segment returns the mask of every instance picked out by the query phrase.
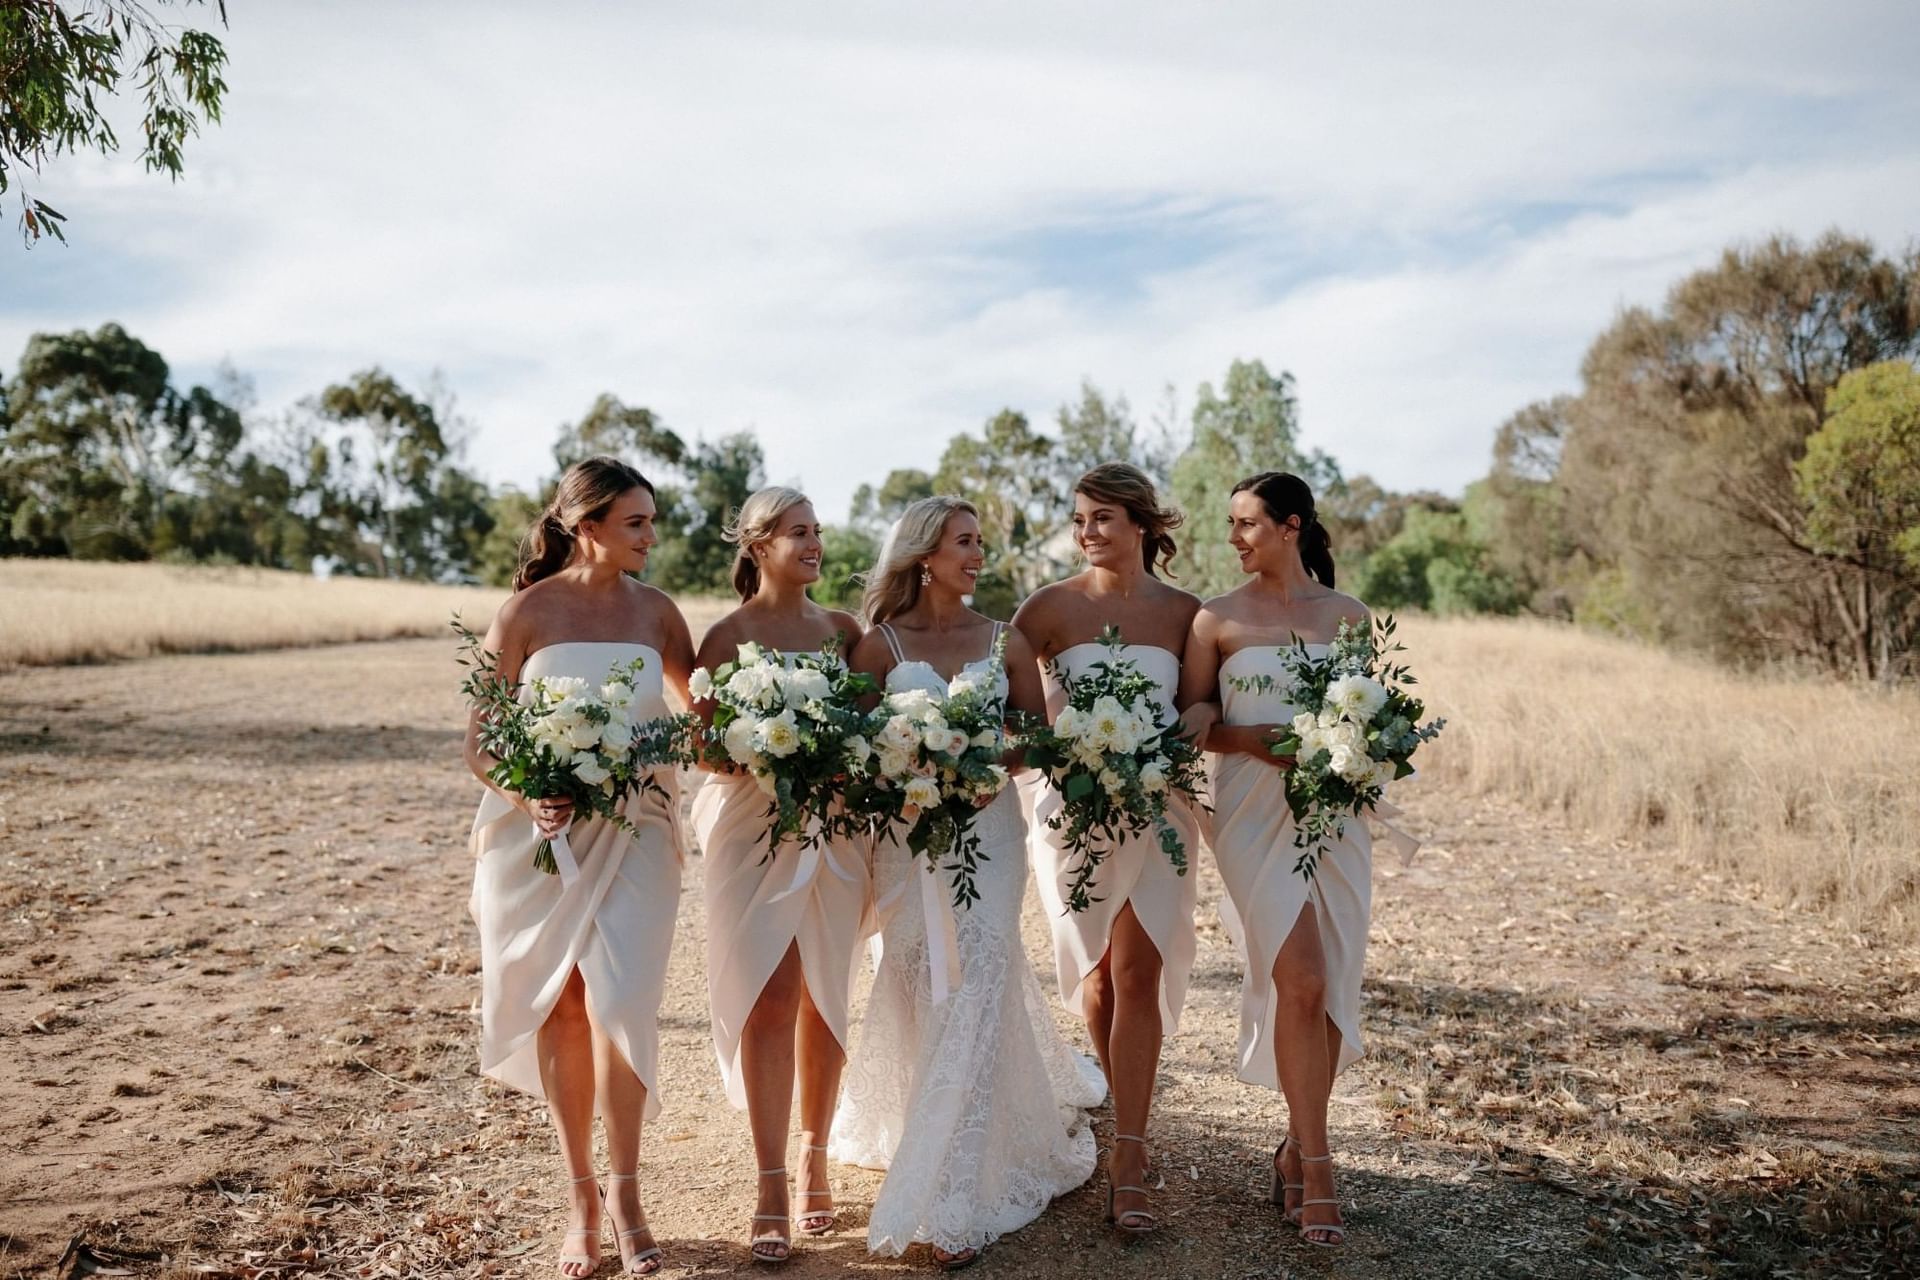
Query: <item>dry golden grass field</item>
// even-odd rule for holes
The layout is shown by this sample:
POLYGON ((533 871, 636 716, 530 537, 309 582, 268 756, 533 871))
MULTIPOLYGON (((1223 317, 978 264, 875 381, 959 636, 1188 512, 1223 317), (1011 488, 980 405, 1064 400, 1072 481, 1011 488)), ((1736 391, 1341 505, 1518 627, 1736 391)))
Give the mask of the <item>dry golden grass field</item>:
MULTIPOLYGON (((1276 1277, 1917 1275, 1920 1265, 1920 954, 1911 935, 1911 698, 1733 675, 1550 627, 1416 621, 1407 634, 1424 686, 1453 727, 1400 797, 1426 846, 1409 867, 1379 863, 1367 993, 1368 1056, 1341 1078, 1332 1115, 1349 1247, 1310 1251, 1263 1204, 1262 1166, 1284 1117, 1278 1099, 1232 1080, 1239 968, 1215 914, 1219 880, 1202 855, 1199 954, 1185 1024, 1167 1046, 1152 1128, 1163 1232, 1123 1243, 1101 1227, 1102 1175, 988 1252, 973 1274, 1085 1280, 1276 1277)), ((550 1276, 561 1219, 554 1145, 540 1105, 481 1080, 474 1063, 478 984, 463 835, 478 789, 459 762, 461 715, 451 637, 0 671, 0 1278, 88 1274, 91 1266, 157 1278, 550 1276)), ((647 1130, 643 1191, 672 1276, 756 1273, 744 1246, 753 1177, 745 1124, 721 1096, 706 1023, 699 857, 690 857, 662 1025, 664 1116, 647 1130)), ((803 1245, 785 1275, 906 1275, 928 1262, 868 1259, 862 1237, 876 1175, 835 1167, 843 1231, 803 1245)), ((1028 950, 1044 961, 1044 920, 1029 902, 1028 950)), ((449 606, 427 598, 417 625, 438 634, 449 606)))

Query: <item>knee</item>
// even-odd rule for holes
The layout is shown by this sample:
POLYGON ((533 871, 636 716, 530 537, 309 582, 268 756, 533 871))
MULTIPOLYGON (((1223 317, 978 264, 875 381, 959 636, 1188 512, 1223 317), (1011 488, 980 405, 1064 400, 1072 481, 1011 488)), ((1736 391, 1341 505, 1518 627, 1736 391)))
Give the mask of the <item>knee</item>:
POLYGON ((1324 974, 1317 971, 1282 968, 1275 972, 1276 995, 1282 1007, 1298 1015, 1315 1015, 1325 1008, 1327 986, 1324 974))
POLYGON ((748 1020, 757 1023, 772 1021, 784 1025, 790 1025, 797 1015, 801 1001, 802 981, 797 971, 789 973, 784 965, 769 977, 754 1005, 748 1020))
POLYGON ((546 1025, 557 1031, 585 1030, 590 1023, 586 1000, 585 984, 576 972, 566 983, 547 1018, 546 1025))
POLYGON ((1107 960, 1098 964, 1083 978, 1081 991, 1084 1004, 1089 1008, 1110 1008, 1114 998, 1114 982, 1107 960))
POLYGON ((1111 981, 1115 994, 1119 1000, 1130 1005, 1137 1005, 1158 1000, 1162 971, 1162 965, 1157 954, 1133 955, 1117 960, 1112 967, 1111 981))

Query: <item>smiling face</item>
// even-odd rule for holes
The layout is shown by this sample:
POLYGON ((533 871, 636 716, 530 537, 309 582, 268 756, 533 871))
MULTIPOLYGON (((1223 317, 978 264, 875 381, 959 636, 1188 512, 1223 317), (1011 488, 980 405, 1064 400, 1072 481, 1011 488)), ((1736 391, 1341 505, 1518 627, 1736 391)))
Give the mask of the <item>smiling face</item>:
POLYGON ((1097 568, 1116 570, 1141 564, 1144 532, 1120 505, 1077 491, 1074 496, 1073 524, 1075 541, 1090 565, 1097 568))
POLYGON ((943 589, 957 595, 971 595, 985 560, 983 539, 977 518, 967 511, 955 511, 945 520, 939 545, 921 561, 931 575, 929 587, 943 589))
POLYGON ((1298 517, 1291 517, 1284 523, 1274 522, 1261 497, 1250 489, 1232 495, 1229 506, 1229 543, 1237 553, 1242 571, 1250 574, 1277 571, 1288 554, 1297 557, 1298 517))
POLYGON ((754 545, 752 551, 761 573, 767 580, 808 584, 818 581, 822 570, 822 543, 821 528, 811 503, 803 501, 790 506, 778 517, 769 536, 754 545))
POLYGON ((658 541, 654 522, 657 512, 654 496, 645 487, 633 486, 616 498, 599 519, 582 519, 576 527, 575 534, 584 557, 596 562, 611 564, 624 572, 638 573, 644 570, 650 550, 658 541))

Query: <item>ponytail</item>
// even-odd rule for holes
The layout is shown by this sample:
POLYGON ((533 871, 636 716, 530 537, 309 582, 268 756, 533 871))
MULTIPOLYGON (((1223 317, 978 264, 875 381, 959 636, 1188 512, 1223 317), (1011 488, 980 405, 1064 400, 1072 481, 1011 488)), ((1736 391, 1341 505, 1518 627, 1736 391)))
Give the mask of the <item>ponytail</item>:
POLYGON ((654 487, 637 469, 615 458, 598 455, 573 464, 562 474, 553 498, 522 540, 519 563, 512 580, 515 593, 559 572, 570 563, 578 547, 575 531, 583 520, 601 520, 619 497, 637 487, 654 494, 654 487))
POLYGON ((1335 568, 1331 550, 1331 538, 1326 528, 1316 515, 1308 518, 1303 526, 1300 538, 1300 552, 1303 564, 1308 573, 1330 589, 1335 586, 1335 568))
POLYGON ((576 544, 573 535, 566 529, 550 506, 533 525, 522 540, 519 561, 512 583, 513 591, 518 592, 558 572, 570 562, 576 544))
POLYGON ((1263 472, 1242 480, 1232 488, 1232 495, 1251 490, 1260 500, 1269 518, 1277 525, 1297 516, 1300 522, 1299 549, 1303 566, 1307 573, 1329 589, 1335 587, 1335 570, 1329 533, 1316 514, 1314 497, 1309 486, 1298 476, 1281 472, 1263 472))

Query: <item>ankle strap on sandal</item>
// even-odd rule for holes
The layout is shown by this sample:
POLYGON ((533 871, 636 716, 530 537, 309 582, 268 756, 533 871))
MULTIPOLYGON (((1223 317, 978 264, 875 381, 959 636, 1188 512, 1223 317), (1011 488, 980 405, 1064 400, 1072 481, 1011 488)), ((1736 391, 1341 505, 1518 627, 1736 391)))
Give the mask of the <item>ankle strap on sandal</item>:
POLYGON ((608 1181, 634 1181, 638 1179, 639 1175, 637 1171, 626 1173, 617 1173, 611 1172, 607 1175, 608 1181))
POLYGON ((758 1176, 765 1177, 778 1175, 785 1176, 788 1171, 784 1166, 778 1168, 758 1170, 758 1176))
POLYGON ((570 1185, 577 1185, 582 1183, 595 1181, 596 1176, 594 1173, 590 1173, 579 1177, 570 1178, 570 1185))
POLYGON ((1114 1137, 1114 1141, 1129 1141, 1141 1144, 1146 1146, 1146 1138, 1139 1136, 1119 1133, 1115 1132, 1114 1137))

